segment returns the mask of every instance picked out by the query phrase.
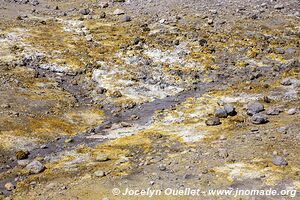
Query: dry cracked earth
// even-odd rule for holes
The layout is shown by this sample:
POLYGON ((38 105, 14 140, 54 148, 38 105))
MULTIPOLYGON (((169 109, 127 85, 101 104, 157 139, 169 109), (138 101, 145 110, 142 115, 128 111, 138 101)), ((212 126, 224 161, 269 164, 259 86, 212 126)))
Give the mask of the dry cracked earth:
POLYGON ((274 189, 295 191, 294 195, 264 196, 172 196, 162 195, 151 198, 161 199, 299 199, 300 181, 300 105, 299 100, 300 78, 300 0, 80 0, 0 0, 0 199, 81 200, 149 199, 149 196, 131 196, 113 195, 112 188, 119 188, 122 192, 127 188, 140 190, 149 188, 158 190, 196 188, 206 191, 210 189, 274 189))

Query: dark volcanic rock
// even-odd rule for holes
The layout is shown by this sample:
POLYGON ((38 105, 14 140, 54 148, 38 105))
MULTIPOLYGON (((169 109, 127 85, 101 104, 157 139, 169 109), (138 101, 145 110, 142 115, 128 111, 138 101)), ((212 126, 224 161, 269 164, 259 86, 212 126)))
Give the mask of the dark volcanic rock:
POLYGON ((127 22, 131 21, 131 17, 129 16, 125 16, 120 20, 123 22, 127 22))
POLYGON ((90 14, 90 10, 88 9, 84 9, 80 10, 80 12, 82 15, 86 15, 90 14))
POLYGON ((226 118, 228 115, 225 109, 221 108, 220 108, 216 110, 215 113, 215 117, 222 118, 226 118))
POLYGON ((251 116, 260 112, 264 110, 264 106, 260 103, 256 101, 254 102, 250 102, 247 106, 247 114, 251 116))
POLYGON ((251 122, 254 124, 263 124, 268 122, 268 119, 266 115, 260 114, 256 114, 251 117, 251 122))
POLYGON ((279 156, 275 156, 272 161, 273 164, 279 166, 287 166, 288 164, 288 163, 283 157, 279 156))
POLYGON ((208 119, 205 121, 205 122, 207 126, 214 126, 222 124, 221 123, 220 119, 217 117, 213 117, 208 119))
POLYGON ((227 114, 231 116, 233 116, 237 114, 235 110, 234 106, 230 105, 232 104, 227 104, 223 106, 225 107, 224 108, 227 114))

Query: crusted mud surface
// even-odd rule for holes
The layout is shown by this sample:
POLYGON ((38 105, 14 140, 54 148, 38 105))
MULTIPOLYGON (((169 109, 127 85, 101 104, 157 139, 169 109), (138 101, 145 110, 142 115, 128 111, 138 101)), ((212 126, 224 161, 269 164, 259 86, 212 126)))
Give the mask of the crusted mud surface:
POLYGON ((293 195, 257 196, 202 196, 158 195, 154 199, 298 199, 300 187, 300 103, 299 98, 300 76, 300 5, 298 0, 125 0, 96 1, 78 0, 0 0, 0 199, 83 200, 106 199, 150 199, 147 195, 126 196, 113 194, 112 188, 118 188, 123 192, 126 188, 141 190, 149 188, 157 190, 195 188, 205 192, 211 189, 270 189, 296 191, 293 195))

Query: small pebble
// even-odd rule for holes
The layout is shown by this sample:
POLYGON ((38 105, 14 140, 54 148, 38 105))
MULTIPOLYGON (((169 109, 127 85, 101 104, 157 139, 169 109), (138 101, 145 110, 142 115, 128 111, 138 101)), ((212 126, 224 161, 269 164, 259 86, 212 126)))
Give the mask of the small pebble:
POLYGON ((69 143, 73 142, 73 139, 71 138, 69 138, 65 140, 64 143, 69 143))
POLYGON ((99 170, 95 172, 94 171, 94 175, 97 177, 104 177, 105 176, 105 172, 101 170, 99 170))
POLYGON ((285 78, 287 79, 283 79, 281 82, 281 84, 285 86, 289 86, 292 85, 292 82, 290 78, 285 78))
POLYGON ((225 106, 224 104, 224 108, 228 115, 233 116, 237 113, 236 112, 234 106, 233 106, 230 104, 226 104, 225 106))
POLYGON ((221 122, 219 118, 217 117, 213 117, 208 119, 205 121, 205 124, 208 126, 216 126, 221 124, 221 122))
POLYGON ((81 9, 80 12, 82 15, 88 15, 90 12, 90 10, 88 9, 81 9))
POLYGON ((282 4, 276 4, 274 7, 275 9, 280 10, 284 8, 284 5, 282 4))
POLYGON ((107 2, 100 2, 99 5, 100 8, 107 8, 109 5, 109 3, 107 2))
POLYGON ((20 167, 25 167, 31 162, 28 160, 18 160, 17 163, 20 167))
POLYGON ((273 164, 279 166, 287 166, 288 164, 288 163, 283 157, 279 156, 275 156, 272 161, 273 164))
POLYGON ((264 110, 264 106, 260 103, 256 101, 252 102, 250 102, 247 106, 247 114, 251 116, 260 112, 264 110))
POLYGON ((296 108, 292 108, 287 111, 287 112, 289 115, 293 115, 297 113, 297 109, 296 108))
POLYGON ((26 170, 27 170, 32 174, 37 174, 41 172, 45 169, 45 166, 41 163, 40 162, 35 160, 36 161, 33 161, 26 166, 26 170))
POLYGON ((268 115, 279 115, 281 111, 280 109, 276 108, 269 108, 269 110, 268 108, 266 112, 267 114, 268 115))
POLYGON ((166 166, 162 164, 159 165, 159 170, 164 171, 166 170, 166 166))
POLYGON ((98 156, 97 154, 96 161, 101 162, 108 161, 109 159, 108 155, 106 154, 99 154, 98 156))
POLYGON ((17 160, 20 160, 27 159, 29 155, 29 153, 30 152, 21 150, 16 152, 16 156, 17 160))
POLYGON ((4 186, 7 191, 11 191, 15 189, 15 186, 10 182, 9 182, 4 185, 4 186))
POLYGON ((260 114, 256 114, 251 117, 251 122, 254 124, 264 124, 268 122, 268 119, 266 115, 260 114))
POLYGON ((228 115, 225 109, 221 108, 218 108, 215 112, 215 117, 222 118, 226 118, 228 115))
POLYGON ((288 127, 281 127, 277 129, 278 132, 284 134, 286 134, 288 130, 288 127))
POLYGON ((129 16, 124 16, 121 21, 123 22, 127 22, 131 21, 131 17, 129 16))
POLYGON ((126 13, 124 11, 120 9, 116 9, 113 13, 115 15, 122 15, 126 13))

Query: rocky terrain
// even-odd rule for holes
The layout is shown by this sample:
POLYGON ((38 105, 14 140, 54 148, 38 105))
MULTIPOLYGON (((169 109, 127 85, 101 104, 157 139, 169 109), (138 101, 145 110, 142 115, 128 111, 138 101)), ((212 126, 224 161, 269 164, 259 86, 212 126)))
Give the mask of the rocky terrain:
POLYGON ((39 199, 43 200, 58 199, 78 200, 146 199, 150 197, 114 195, 112 189, 117 188, 124 192, 127 188, 140 190, 150 188, 159 190, 170 189, 198 188, 204 191, 211 189, 272 189, 297 191, 297 195, 255 196, 160 196, 152 197, 156 199, 298 199, 300 187, 300 109, 299 93, 300 85, 300 2, 295 0, 94 0, 0 0, 0 199, 39 199))

